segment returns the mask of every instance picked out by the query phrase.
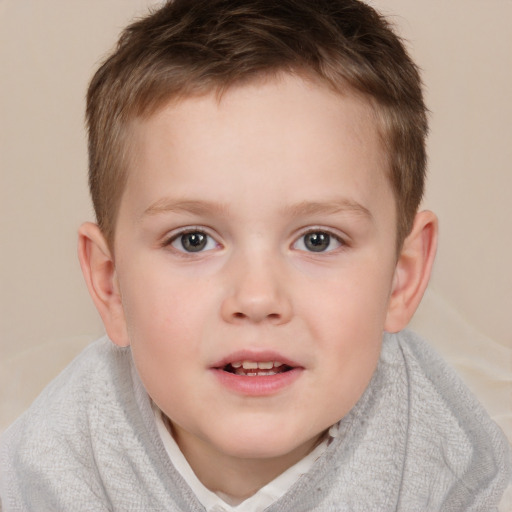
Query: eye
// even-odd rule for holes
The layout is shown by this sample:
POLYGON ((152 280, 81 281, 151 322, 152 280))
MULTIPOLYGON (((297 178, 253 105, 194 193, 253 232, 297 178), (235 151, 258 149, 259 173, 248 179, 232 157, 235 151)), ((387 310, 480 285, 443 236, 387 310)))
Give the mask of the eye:
POLYGON ((214 249, 218 246, 217 242, 212 237, 206 233, 198 230, 190 231, 183 232, 177 235, 170 240, 170 245, 179 251, 183 252, 192 253, 205 251, 214 249))
POLYGON ((329 252, 342 246, 343 244, 340 238, 328 232, 318 230, 320 231, 311 231, 304 234, 294 243, 293 247, 296 249, 311 252, 329 252))

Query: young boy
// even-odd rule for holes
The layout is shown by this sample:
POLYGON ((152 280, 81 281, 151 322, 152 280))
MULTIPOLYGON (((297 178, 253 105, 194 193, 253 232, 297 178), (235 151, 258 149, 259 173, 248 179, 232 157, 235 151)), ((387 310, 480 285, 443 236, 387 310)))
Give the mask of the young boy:
POLYGON ((7 431, 2 441, 1 499, 4 510, 227 511, 495 511, 511 473, 506 439, 455 376, 416 335, 403 331, 418 305, 428 281, 436 247, 437 220, 430 211, 417 212, 423 191, 427 124, 418 71, 387 24, 371 7, 354 0, 175 0, 125 30, 116 49, 94 76, 88 94, 90 185, 98 224, 84 223, 79 232, 79 256, 88 288, 105 324, 108 337, 90 346, 46 389, 30 410, 7 431))

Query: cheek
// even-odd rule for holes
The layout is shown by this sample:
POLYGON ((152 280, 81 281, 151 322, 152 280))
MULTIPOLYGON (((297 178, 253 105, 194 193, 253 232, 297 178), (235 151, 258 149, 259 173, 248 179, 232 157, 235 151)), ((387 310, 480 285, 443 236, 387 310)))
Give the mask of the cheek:
POLYGON ((348 332, 346 331, 357 332, 364 338, 364 332, 371 333, 382 332, 391 290, 392 271, 382 271, 386 264, 378 264, 371 265, 355 266, 341 270, 323 281, 319 281, 313 286, 304 287, 303 298, 303 308, 305 312, 312 311, 318 320, 316 324, 320 328, 327 326, 335 331, 348 332))
POLYGON ((322 360, 316 359, 325 370, 324 375, 328 382, 327 391, 333 394, 333 403, 341 403, 348 409, 352 407, 366 387, 375 369, 379 357, 389 295, 390 279, 389 272, 375 271, 368 266, 363 273, 353 269, 325 282, 325 293, 310 297, 309 306, 304 303, 304 314, 309 316, 309 328, 317 348, 317 354, 322 354, 322 360))
POLYGON ((339 403, 342 407, 341 413, 344 414, 353 407, 367 386, 376 368, 380 354, 384 323, 386 316, 388 291, 387 280, 382 279, 378 287, 373 273, 369 272, 358 279, 339 282, 329 290, 329 299, 315 302, 316 311, 313 336, 322 342, 323 346, 316 345, 324 354, 323 365, 326 369, 327 392, 332 394, 332 403, 339 403))
POLYGON ((163 410, 170 410, 168 402, 176 393, 169 394, 169 389, 185 389, 188 376, 196 369, 189 366, 188 361, 201 361, 201 342, 205 334, 205 314, 202 304, 198 303, 197 294, 188 287, 176 286, 180 283, 170 283, 163 279, 153 280, 151 275, 139 281, 144 283, 144 288, 135 286, 126 291, 123 301, 127 318, 127 326, 133 358, 140 377, 149 394, 163 410))
POLYGON ((124 281, 127 287, 121 287, 123 308, 125 313, 129 332, 135 339, 150 332, 164 336, 170 332, 197 328, 201 317, 204 318, 206 305, 205 299, 212 294, 207 292, 208 280, 185 278, 163 266, 156 265, 152 262, 146 265, 138 265, 139 269, 146 267, 147 271, 127 270, 122 274, 130 277, 124 281))
POLYGON ((164 272, 155 271, 142 273, 136 278, 129 281, 130 287, 126 289, 123 299, 127 321, 127 329, 134 360, 142 381, 150 394, 160 405, 164 405, 169 387, 184 387, 180 385, 201 366, 192 367, 186 362, 193 361, 201 362, 204 358, 204 344, 211 332, 216 309, 213 303, 215 290, 208 290, 209 280, 176 278, 176 273, 164 272))

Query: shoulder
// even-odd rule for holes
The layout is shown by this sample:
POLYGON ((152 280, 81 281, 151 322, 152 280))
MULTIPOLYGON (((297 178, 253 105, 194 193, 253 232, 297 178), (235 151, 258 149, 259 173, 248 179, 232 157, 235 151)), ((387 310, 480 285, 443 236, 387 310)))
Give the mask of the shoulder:
MULTIPOLYGON (((2 485, 9 487, 9 494, 17 494, 16 489, 29 493, 29 487, 21 485, 29 478, 31 482, 53 482, 57 485, 67 481, 83 479, 94 489, 95 471, 93 440, 94 432, 102 429, 102 425, 112 420, 120 406, 119 396, 130 383, 130 356, 128 350, 116 348, 106 337, 90 345, 69 364, 43 391, 26 412, 7 429, 0 439, 0 472, 2 485)), ((99 483, 93 494, 101 495, 99 483)))
MULTIPOLYGON (((385 337, 383 355, 386 359, 386 352, 400 354, 406 369, 408 385, 409 419, 408 432, 408 456, 405 467, 405 474, 413 481, 423 480, 426 473, 435 474, 436 489, 446 494, 445 501, 455 504, 453 510, 458 510, 456 503, 466 503, 473 499, 475 503, 497 503, 511 474, 510 452, 508 443, 503 433, 453 370, 425 341, 410 331, 404 331, 395 335, 385 337), (443 481, 448 486, 449 481, 451 488, 443 489, 443 481)), ((483 507, 470 510, 488 510, 483 507)))
POLYGON ((394 346, 392 350, 402 358, 407 373, 409 400, 414 413, 433 428, 436 424, 438 429, 449 429, 455 425, 469 437, 474 439, 480 435, 500 446, 507 445, 504 435, 497 425, 490 419, 489 415, 450 365, 443 360, 428 343, 419 336, 411 331, 406 330, 394 335, 387 335, 384 342, 394 346))
POLYGON ((6 511, 17 510, 197 510, 197 504, 167 456, 156 426, 149 397, 138 376, 129 348, 118 348, 105 338, 86 348, 43 392, 26 413, 15 422, 2 436, 0 450, 0 495, 6 511))
POLYGON ((91 407, 97 407, 98 403, 111 401, 114 387, 123 382, 123 376, 130 373, 130 357, 127 350, 117 348, 105 337, 89 345, 46 387, 29 408, 6 432, 8 438, 16 434, 25 433, 31 437, 47 434, 43 429, 65 433, 72 423, 78 421, 82 422, 91 412, 91 407))

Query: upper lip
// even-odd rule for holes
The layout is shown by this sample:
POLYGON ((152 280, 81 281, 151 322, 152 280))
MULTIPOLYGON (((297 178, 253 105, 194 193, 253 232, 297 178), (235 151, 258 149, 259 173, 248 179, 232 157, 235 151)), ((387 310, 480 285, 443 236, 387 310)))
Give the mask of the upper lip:
POLYGON ((243 361, 263 362, 276 361, 291 367, 302 367, 299 363, 275 351, 270 351, 266 350, 262 351, 256 350, 239 350, 228 355, 217 361, 210 366, 213 368, 223 368, 232 363, 243 361))

